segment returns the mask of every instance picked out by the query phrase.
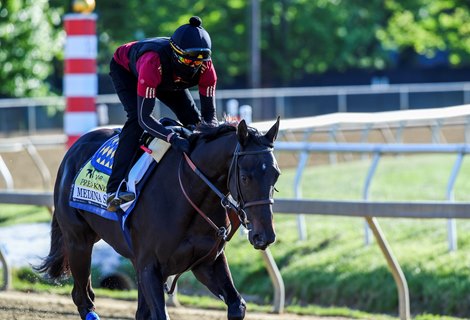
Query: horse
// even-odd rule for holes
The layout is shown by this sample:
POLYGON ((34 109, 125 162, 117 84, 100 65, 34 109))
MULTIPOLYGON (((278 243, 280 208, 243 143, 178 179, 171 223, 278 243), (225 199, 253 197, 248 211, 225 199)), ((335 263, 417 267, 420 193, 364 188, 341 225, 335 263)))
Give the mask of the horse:
POLYGON ((122 226, 117 222, 71 207, 69 201, 72 182, 78 171, 103 143, 115 133, 113 129, 97 129, 83 135, 66 153, 60 165, 54 189, 54 211, 51 223, 51 243, 49 253, 36 269, 54 280, 71 274, 73 278, 72 298, 82 320, 99 320, 94 303, 94 293, 91 283, 91 256, 93 245, 102 238, 121 255, 131 261, 136 272, 138 296, 135 319, 169 320, 165 302, 165 287, 167 278, 191 270, 195 278, 226 303, 228 320, 241 320, 245 317, 246 303, 234 285, 224 251, 228 230, 233 225, 235 230, 241 222, 247 228, 249 241, 255 249, 264 250, 275 241, 272 209, 274 186, 280 173, 273 151, 273 144, 279 131, 279 117, 274 125, 264 134, 247 125, 244 120, 234 124, 223 123, 215 127, 202 126, 190 136, 191 152, 187 155, 170 148, 149 177, 127 222, 131 246, 123 234, 122 226), (231 213, 236 213, 237 219, 233 220, 231 213))

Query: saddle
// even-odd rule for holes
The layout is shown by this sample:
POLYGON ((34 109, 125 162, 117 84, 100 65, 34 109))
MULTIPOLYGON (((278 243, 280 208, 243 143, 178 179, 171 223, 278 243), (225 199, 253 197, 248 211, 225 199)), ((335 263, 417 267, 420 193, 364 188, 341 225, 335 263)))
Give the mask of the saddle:
MULTIPOLYGON (((139 144, 141 148, 136 155, 128 175, 126 184, 127 191, 133 192, 136 196, 135 200, 120 207, 124 211, 124 215, 113 212, 106 211, 106 187, 112 170, 114 154, 119 142, 119 131, 117 130, 115 134, 104 143, 77 173, 72 186, 69 202, 70 206, 79 209, 94 213, 108 219, 117 221, 123 218, 123 224, 133 208, 144 185, 147 178, 164 156, 167 150, 171 147, 169 143, 160 139, 155 138, 145 131, 142 135, 139 144)), ((185 137, 189 137, 192 133, 192 131, 184 127, 178 122, 172 119, 166 118, 162 118, 160 122, 174 131, 185 137)))

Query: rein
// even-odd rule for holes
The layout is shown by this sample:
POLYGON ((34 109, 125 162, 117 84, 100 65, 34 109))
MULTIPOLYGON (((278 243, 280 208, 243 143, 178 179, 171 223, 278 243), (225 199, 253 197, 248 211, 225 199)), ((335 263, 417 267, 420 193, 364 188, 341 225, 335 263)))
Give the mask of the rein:
MULTIPOLYGON (((184 195, 187 200, 191 205, 217 233, 217 234, 222 240, 226 241, 227 237, 227 229, 224 227, 219 227, 191 200, 186 191, 182 182, 181 177, 181 161, 178 172, 178 178, 181 189, 184 195)), ((228 206, 224 205, 223 202, 226 198, 230 207, 230 205, 237 206, 229 201, 230 200, 221 193, 200 171, 189 158, 185 153, 183 153, 189 165, 194 172, 222 199, 221 202, 224 208, 228 211, 228 206)))
MULTIPOLYGON (((219 191, 215 185, 211 183, 207 177, 201 172, 187 154, 183 153, 185 159, 189 166, 197 176, 201 178, 213 191, 221 200, 221 205, 228 211, 229 207, 236 211, 243 226, 248 229, 249 221, 245 212, 245 208, 259 205, 272 204, 275 202, 270 196, 268 199, 257 200, 246 202, 243 197, 239 179, 239 170, 238 161, 240 156, 260 154, 263 153, 269 153, 273 151, 273 149, 269 147, 260 150, 244 151, 240 151, 240 144, 237 143, 229 169, 227 184, 228 191, 230 190, 229 183, 230 185, 231 174, 234 167, 235 169, 236 181, 237 203, 234 202, 233 197, 230 193, 226 195, 219 191)), ((218 228, 191 200, 187 195, 182 184, 180 177, 180 168, 178 174, 180 181, 180 186, 185 196, 196 211, 212 226, 216 231, 220 232, 221 228, 218 228)))
MULTIPOLYGON (((274 200, 271 198, 246 202, 243 198, 239 180, 239 176, 238 157, 246 155, 251 155, 269 152, 272 152, 272 148, 267 148, 259 150, 247 151, 240 151, 240 144, 237 143, 229 169, 229 173, 227 181, 228 190, 231 174, 234 167, 236 177, 237 199, 238 203, 235 203, 230 193, 225 195, 201 172, 187 154, 183 153, 186 162, 194 173, 221 199, 221 204, 225 209, 227 215, 231 221, 227 229, 225 226, 219 227, 191 200, 185 189, 181 179, 182 158, 179 165, 178 174, 179 184, 184 196, 191 205, 212 228, 216 231, 218 238, 216 242, 210 251, 187 268, 186 270, 190 270, 212 255, 216 253, 221 243, 228 241, 239 227, 231 228, 232 224, 236 224, 233 220, 230 209, 235 211, 240 222, 244 227, 248 229, 249 221, 244 210, 245 208, 258 205, 273 204, 274 200)), ((165 290, 169 295, 174 292, 178 278, 183 274, 179 273, 174 278, 170 287, 165 284, 165 290)))
MULTIPOLYGON (((181 174, 182 158, 179 165, 178 172, 178 178, 181 190, 186 199, 205 221, 215 230, 218 237, 216 242, 210 251, 205 255, 197 260, 188 267, 186 271, 191 269, 203 262, 206 259, 216 253, 220 245, 231 238, 236 230, 238 229, 239 224, 233 221, 234 220, 233 215, 230 214, 230 208, 238 211, 238 206, 229 197, 224 195, 218 190, 216 186, 212 184, 196 166, 185 152, 183 154, 189 166, 197 176, 201 178, 221 199, 221 205, 225 208, 226 214, 229 217, 230 223, 227 229, 225 226, 219 227, 191 200, 185 189, 181 179, 181 174), (232 225, 236 225, 236 227, 232 229, 232 225)), ((169 288, 165 282, 165 290, 167 294, 173 294, 176 287, 177 281, 184 272, 176 274, 169 288)))

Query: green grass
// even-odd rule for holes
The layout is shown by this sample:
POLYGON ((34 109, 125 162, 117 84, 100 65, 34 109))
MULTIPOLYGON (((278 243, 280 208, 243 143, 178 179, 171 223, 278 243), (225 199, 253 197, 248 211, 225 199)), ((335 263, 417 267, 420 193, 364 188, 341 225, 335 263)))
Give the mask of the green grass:
MULTIPOLYGON (((292 215, 274 215, 278 240, 270 249, 279 267, 285 283, 288 312, 373 319, 388 319, 387 314, 396 317, 398 304, 397 291, 384 257, 375 242, 369 246, 364 245, 364 219, 315 215, 306 216, 309 239, 302 242, 298 240, 296 218, 292 215)), ((449 253, 447 249, 446 220, 394 219, 378 219, 380 224, 407 278, 411 300, 411 310, 416 320, 440 319, 456 319, 449 316, 470 318, 470 220, 457 220, 459 250, 449 253)), ((370 189, 370 200, 445 200, 447 182, 456 156, 439 156, 385 157, 379 165, 370 189)), ((236 286, 250 303, 249 310, 270 311, 273 295, 272 286, 260 254, 252 248, 245 238, 237 234, 227 246, 226 251, 236 286)), ((303 198, 320 199, 357 200, 362 198, 362 190, 370 161, 358 161, 331 166, 319 166, 307 168, 302 178, 303 198)), ((459 201, 470 201, 470 164, 464 160, 455 188, 455 198, 459 201)), ((280 191, 275 197, 290 198, 294 197, 293 185, 295 169, 284 169, 276 188, 280 191)), ((207 290, 198 283, 191 274, 184 274, 179 283, 180 293, 207 294, 207 290)), ((221 309, 223 303, 207 297, 179 295, 183 303, 221 309)), ((0 224, 12 223, 11 218, 20 211, 16 207, 2 206, 0 210, 0 224)), ((45 210, 37 216, 41 222, 50 218, 45 210)), ((69 291, 70 287, 64 286, 57 289, 69 291)))
POLYGON ((0 226, 5 226, 9 225, 30 223, 41 222, 46 222, 50 221, 51 215, 47 208, 43 207, 23 205, 0 204, 0 226))

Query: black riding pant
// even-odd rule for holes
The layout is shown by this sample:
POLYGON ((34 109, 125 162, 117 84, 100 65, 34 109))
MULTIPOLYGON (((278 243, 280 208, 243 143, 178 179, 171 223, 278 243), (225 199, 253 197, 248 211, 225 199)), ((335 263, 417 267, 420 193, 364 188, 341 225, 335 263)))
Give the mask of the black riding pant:
MULTIPOLYGON (((107 187, 107 193, 116 192, 122 180, 126 178, 132 161, 139 147, 139 139, 143 131, 138 121, 137 88, 137 78, 130 72, 121 66, 112 58, 110 65, 110 75, 116 92, 127 114, 127 119, 123 127, 119 137, 119 144, 115 153, 112 172, 107 187)), ((184 125, 194 125, 200 122, 200 113, 188 89, 176 91, 159 90, 157 87, 157 98, 174 112, 178 120, 184 125)))

